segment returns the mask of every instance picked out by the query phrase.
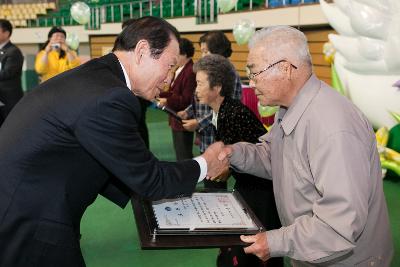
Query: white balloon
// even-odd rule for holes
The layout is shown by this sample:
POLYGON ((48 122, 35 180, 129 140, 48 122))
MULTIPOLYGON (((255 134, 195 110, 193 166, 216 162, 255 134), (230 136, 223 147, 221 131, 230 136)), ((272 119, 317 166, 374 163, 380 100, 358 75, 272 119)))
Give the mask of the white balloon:
POLYGON ((247 19, 240 19, 233 27, 233 34, 236 41, 239 45, 242 45, 247 43, 254 34, 255 32, 255 23, 247 19))
POLYGON ((360 74, 381 75, 390 73, 384 60, 375 60, 377 61, 359 62, 351 62, 347 61, 344 65, 345 68, 355 73, 360 74))
POLYGON ((400 18, 395 17, 397 18, 394 18, 390 27, 389 26, 389 31, 387 40, 385 46, 384 58, 386 63, 387 67, 391 72, 400 73, 400 18))
POLYGON ((90 8, 86 3, 82 2, 75 2, 71 7, 70 9, 71 17, 80 24, 86 24, 89 22, 90 18, 90 8))
POLYGON ((349 96, 352 101, 367 117, 374 127, 379 128, 383 126, 390 128, 396 125, 396 121, 391 116, 388 111, 400 112, 400 95, 397 88, 392 86, 394 82, 398 80, 399 76, 397 75, 369 75, 357 74, 352 72, 348 72, 349 80, 348 78, 349 86, 349 96))
POLYGON ((354 31, 363 36, 384 40, 387 36, 388 31, 388 27, 390 23, 390 18, 382 12, 372 7, 365 4, 354 1, 351 1, 350 4, 351 8, 349 13, 351 25, 354 31))
POLYGON ((79 46, 79 39, 78 34, 69 32, 67 35, 66 42, 69 47, 73 50, 77 50, 79 46))
POLYGON ((334 0, 335 5, 345 14, 347 15, 349 11, 350 7, 349 1, 347 0, 334 0))
POLYGON ((388 0, 390 6, 390 10, 391 14, 393 14, 399 16, 400 12, 400 1, 396 0, 388 0))
POLYGON ((352 0, 348 2, 350 6, 348 13, 351 21, 351 25, 337 21, 340 16, 344 16, 346 4, 343 0, 335 0, 335 5, 328 5, 324 0, 320 0, 321 6, 332 26, 340 33, 347 36, 329 35, 330 40, 336 49, 334 65, 339 78, 349 97, 352 101, 366 116, 376 128, 384 126, 393 127, 396 123, 387 110, 400 112, 400 95, 397 87, 393 87, 394 83, 399 80, 400 72, 400 0, 352 0), (353 38, 348 36, 347 26, 354 32, 353 38), (332 9, 336 6, 337 10, 332 9))
POLYGON ((329 4, 324 0, 320 0, 320 2, 321 8, 330 25, 340 34, 346 36, 355 36, 357 35, 352 28, 350 22, 350 18, 336 6, 333 4, 329 4))
POLYGON ((224 13, 231 11, 236 5, 237 4, 237 0, 217 0, 217 4, 221 12, 224 13))
POLYGON ((347 73, 349 72, 344 66, 346 62, 346 61, 342 55, 341 56, 340 52, 336 52, 335 55, 334 65, 337 73, 341 82, 341 83, 345 90, 346 96, 348 93, 348 77, 347 73))
POLYGON ((347 61, 355 62, 365 62, 365 58, 363 58, 358 49, 358 42, 357 38, 344 36, 333 34, 329 34, 328 37, 337 51, 341 53, 347 61))
MULTIPOLYGON (((389 0, 355 0, 356 2, 363 3, 372 7, 379 10, 379 11, 384 12, 390 12, 390 5, 388 1, 389 0)), ((347 0, 339 0, 341 1, 345 1, 350 2, 347 0)), ((398 0, 394 0, 396 1, 398 0)))
POLYGON ((359 41, 358 47, 361 55, 365 58, 371 60, 379 60, 383 59, 384 49, 385 44, 382 40, 374 39, 362 36, 358 38, 358 43, 359 41))

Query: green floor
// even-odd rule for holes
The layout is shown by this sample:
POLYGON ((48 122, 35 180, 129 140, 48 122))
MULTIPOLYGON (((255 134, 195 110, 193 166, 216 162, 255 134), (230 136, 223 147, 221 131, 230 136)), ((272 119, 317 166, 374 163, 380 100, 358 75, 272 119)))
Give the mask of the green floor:
MULTIPOLYGON (((101 197, 98 197, 94 204, 87 210, 82 221, 81 228, 82 235, 81 246, 86 263, 88 267, 153 267, 157 266, 174 267, 211 267, 215 266, 215 260, 217 253, 217 249, 196 249, 174 250, 141 250, 139 244, 131 206, 129 205, 123 210, 101 197)), ((171 137, 170 130, 167 123, 165 114, 149 108, 148 117, 148 124, 150 132, 150 137, 151 149, 155 155, 161 159, 170 161, 174 161, 174 154, 171 142, 171 137)), ((399 203, 400 195, 400 179, 384 180, 384 188, 388 204, 395 248, 395 256, 392 263, 393 267, 400 266, 400 207, 399 203)))

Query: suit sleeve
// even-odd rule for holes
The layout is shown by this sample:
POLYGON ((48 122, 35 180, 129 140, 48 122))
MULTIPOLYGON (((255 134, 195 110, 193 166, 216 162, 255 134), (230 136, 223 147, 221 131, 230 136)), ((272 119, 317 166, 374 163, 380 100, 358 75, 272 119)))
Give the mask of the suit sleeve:
POLYGON ((109 171, 131 190, 145 198, 158 199, 186 194, 190 194, 194 191, 200 172, 200 165, 195 160, 188 160, 175 163, 159 161, 145 146, 138 132, 138 122, 140 114, 140 107, 137 98, 133 96, 131 92, 125 88, 113 88, 108 95, 98 100, 85 110, 74 126, 74 132, 81 145, 109 171))
POLYGON ((8 56, 2 62, 2 67, 0 71, 0 80, 5 81, 3 80, 8 80, 13 79, 21 75, 23 62, 23 56, 19 49, 15 48, 13 48, 13 50, 9 52, 8 56))

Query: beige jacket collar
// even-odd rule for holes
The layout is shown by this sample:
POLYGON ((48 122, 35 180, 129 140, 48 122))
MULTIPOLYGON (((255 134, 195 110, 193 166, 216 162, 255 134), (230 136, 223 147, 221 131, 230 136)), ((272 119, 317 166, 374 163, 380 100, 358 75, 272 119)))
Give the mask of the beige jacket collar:
POLYGON ((281 119, 281 125, 285 134, 286 135, 290 135, 308 106, 312 101, 315 96, 321 88, 321 81, 313 73, 311 76, 300 90, 296 97, 295 97, 293 102, 289 108, 280 108, 276 119, 281 119))

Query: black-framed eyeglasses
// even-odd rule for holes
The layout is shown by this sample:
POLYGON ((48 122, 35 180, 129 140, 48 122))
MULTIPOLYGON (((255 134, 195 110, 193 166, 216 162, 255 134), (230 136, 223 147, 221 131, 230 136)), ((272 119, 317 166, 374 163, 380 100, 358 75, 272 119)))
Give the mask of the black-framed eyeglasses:
POLYGON ((250 69, 247 67, 246 66, 247 75, 249 80, 253 80, 254 82, 254 78, 278 64, 282 62, 286 62, 290 63, 291 66, 295 69, 297 69, 297 67, 288 61, 286 60, 281 60, 271 64, 262 70, 254 73, 251 73, 250 69))

